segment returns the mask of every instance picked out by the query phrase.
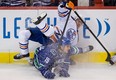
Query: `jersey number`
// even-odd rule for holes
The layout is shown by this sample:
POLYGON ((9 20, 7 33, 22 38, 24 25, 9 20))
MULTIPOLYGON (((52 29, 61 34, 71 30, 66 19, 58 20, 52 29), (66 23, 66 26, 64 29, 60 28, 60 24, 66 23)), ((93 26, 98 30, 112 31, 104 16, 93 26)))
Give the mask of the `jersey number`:
POLYGON ((47 63, 51 60, 49 59, 51 58, 47 57, 46 56, 45 63, 47 63))

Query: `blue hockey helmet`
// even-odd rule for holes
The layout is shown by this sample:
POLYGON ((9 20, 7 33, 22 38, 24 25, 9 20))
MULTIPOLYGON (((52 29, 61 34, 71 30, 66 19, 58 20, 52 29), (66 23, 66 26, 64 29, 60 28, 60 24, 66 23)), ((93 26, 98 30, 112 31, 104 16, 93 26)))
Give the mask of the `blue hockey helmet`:
POLYGON ((64 36, 60 42, 59 42, 61 46, 71 45, 71 41, 67 38, 65 37, 64 36))

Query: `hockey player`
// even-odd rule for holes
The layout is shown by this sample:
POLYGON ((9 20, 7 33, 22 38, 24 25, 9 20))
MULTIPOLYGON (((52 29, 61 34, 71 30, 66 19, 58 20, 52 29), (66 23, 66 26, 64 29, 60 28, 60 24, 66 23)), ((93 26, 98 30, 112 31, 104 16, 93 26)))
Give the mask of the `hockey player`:
POLYGON ((82 26, 82 22, 81 21, 74 12, 73 10, 74 8, 74 4, 70 1, 68 2, 61 2, 58 7, 58 14, 59 18, 58 16, 59 19, 57 23, 59 24, 55 25, 61 29, 59 30, 62 30, 63 31, 68 14, 69 16, 70 9, 72 9, 68 22, 66 28, 64 35, 66 37, 70 39, 71 41, 71 45, 77 45, 78 39, 78 29, 82 26))
MULTIPOLYGON (((25 57, 29 57, 29 53, 28 46, 29 40, 31 40, 35 42, 39 42, 41 44, 45 46, 52 43, 53 42, 57 42, 58 39, 62 33, 62 31, 58 28, 61 27, 65 27, 63 26, 58 26, 54 27, 50 26, 42 20, 48 15, 44 13, 45 14, 41 14, 37 19, 38 20, 32 20, 32 22, 36 25, 38 26, 34 28, 30 28, 26 30, 21 31, 19 34, 19 39, 20 53, 15 55, 14 58, 15 59, 20 59, 25 57)), ((67 7, 71 9, 70 5, 69 7, 68 5, 67 7)))
POLYGON ((33 28, 29 28, 25 30, 20 31, 19 35, 19 39, 20 53, 15 55, 14 58, 15 59, 20 59, 25 57, 29 57, 29 53, 28 46, 29 40, 36 42, 38 42, 44 46, 45 46, 52 43, 53 42, 57 42, 58 39, 60 35, 61 34, 59 29, 56 27, 50 26, 46 23, 45 23, 43 19, 45 19, 45 18, 47 15, 47 13, 43 13, 39 15, 40 16, 36 18, 38 19, 33 19, 32 22, 38 27, 33 28))
MULTIPOLYGON (((79 44, 77 43, 79 40, 79 30, 78 29, 82 26, 82 22, 77 16, 74 12, 73 9, 74 11, 74 4, 70 1, 64 1, 60 3, 58 7, 58 17, 59 19, 57 23, 59 23, 55 26, 59 27, 59 29, 63 31, 64 29, 65 24, 68 16, 69 14, 70 13, 69 19, 67 25, 63 36, 68 38, 69 40, 70 38, 71 44, 72 46, 76 46, 79 44), (70 12, 70 10, 72 10, 71 13, 70 12)), ((76 64, 75 63, 72 59, 72 64, 76 64)))
POLYGON ((70 56, 76 54, 85 53, 92 50, 93 48, 93 46, 89 46, 84 48, 79 48, 75 46, 71 46, 71 43, 69 39, 67 38, 63 38, 61 42, 57 43, 49 44, 51 45, 46 46, 43 48, 40 47, 36 49, 34 57, 34 63, 33 61, 34 66, 38 69, 45 78, 50 79, 54 79, 54 78, 56 74, 56 73, 61 77, 68 77, 71 75, 68 73, 70 62, 70 56))

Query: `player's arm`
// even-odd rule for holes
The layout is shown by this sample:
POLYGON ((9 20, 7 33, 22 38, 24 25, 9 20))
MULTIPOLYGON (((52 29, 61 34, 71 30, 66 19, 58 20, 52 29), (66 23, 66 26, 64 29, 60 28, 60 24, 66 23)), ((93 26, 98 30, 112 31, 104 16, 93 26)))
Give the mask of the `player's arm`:
POLYGON ((71 19, 72 18, 75 22, 78 30, 83 24, 82 21, 74 14, 72 13, 71 19))
MULTIPOLYGON (((51 68, 53 64, 53 60, 50 58, 51 57, 45 54, 44 55, 44 51, 40 51, 38 50, 34 56, 34 65, 41 73, 45 78, 50 79, 54 79, 55 75, 52 71, 51 73, 51 68), (43 52, 43 53, 42 54, 42 52, 43 52)), ((44 50, 46 49, 41 49, 44 50)), ((49 53, 48 52, 48 54, 49 54, 49 53)))
POLYGON ((75 20, 77 28, 78 29, 83 25, 82 21, 78 18, 75 20))
POLYGON ((68 73, 70 62, 68 60, 60 59, 56 61, 55 64, 56 65, 54 69, 54 73, 57 74, 59 74, 60 77, 70 77, 70 74, 68 73))

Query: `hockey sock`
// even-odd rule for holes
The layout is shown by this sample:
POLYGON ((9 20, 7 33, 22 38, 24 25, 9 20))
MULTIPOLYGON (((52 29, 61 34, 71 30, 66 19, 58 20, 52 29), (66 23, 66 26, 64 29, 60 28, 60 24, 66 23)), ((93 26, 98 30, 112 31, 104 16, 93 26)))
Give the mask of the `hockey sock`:
POLYGON ((24 55, 29 53, 28 46, 28 42, 27 44, 23 44, 19 43, 20 45, 20 51, 21 53, 20 54, 24 55))

